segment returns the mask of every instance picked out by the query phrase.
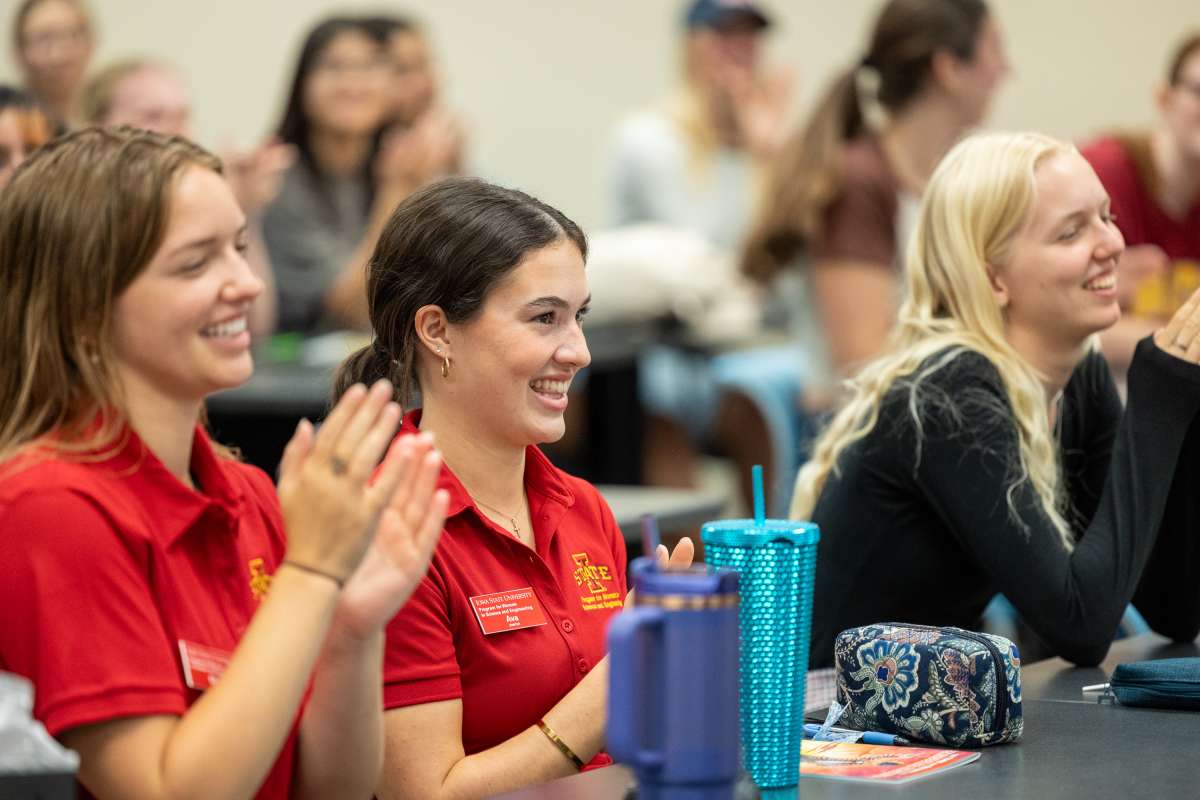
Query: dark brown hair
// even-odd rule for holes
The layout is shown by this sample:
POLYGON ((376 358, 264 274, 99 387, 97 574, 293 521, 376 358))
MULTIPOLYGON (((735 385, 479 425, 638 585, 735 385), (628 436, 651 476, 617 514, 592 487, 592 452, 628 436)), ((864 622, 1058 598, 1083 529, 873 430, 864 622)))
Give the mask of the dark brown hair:
POLYGON ((1182 78, 1183 69, 1187 63, 1200 49, 1200 33, 1193 33, 1181 42, 1174 51, 1169 63, 1168 76, 1169 85, 1176 86, 1182 78))
POLYGON ((111 341, 115 301, 149 263, 165 237, 173 186, 186 167, 194 165, 220 172, 222 164, 215 156, 184 139, 123 127, 83 129, 45 144, 24 162, 0 196, 0 462, 26 445, 54 431, 59 450, 87 450, 110 445, 123 419, 124 404, 116 376, 111 341))
POLYGON ((870 71, 879 78, 872 100, 894 115, 916 98, 927 84, 936 53, 948 51, 961 61, 973 60, 978 37, 989 12, 983 0, 890 0, 877 19, 866 56, 834 80, 807 123, 782 149, 770 175, 760 218, 747 241, 742 267, 749 276, 765 281, 790 262, 806 243, 820 237, 826 211, 840 190, 838 154, 843 144, 867 132, 858 85, 860 71, 870 71))
POLYGON ((468 323, 480 311, 489 293, 531 253, 563 240, 572 241, 586 260, 587 240, 581 228, 561 212, 524 192, 469 178, 451 178, 430 185, 409 196, 396 209, 384 228, 368 266, 367 294, 374 341, 351 356, 341 367, 335 381, 334 400, 355 382, 370 383, 385 377, 393 382, 398 400, 407 404, 418 387, 416 312, 425 305, 438 305, 452 324, 468 323))

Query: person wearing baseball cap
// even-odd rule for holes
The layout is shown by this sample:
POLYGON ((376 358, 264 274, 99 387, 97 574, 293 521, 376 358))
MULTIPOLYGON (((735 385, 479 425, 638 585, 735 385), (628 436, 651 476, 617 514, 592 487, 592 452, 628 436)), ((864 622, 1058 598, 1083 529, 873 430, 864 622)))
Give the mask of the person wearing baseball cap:
POLYGON ((688 8, 685 15, 685 24, 688 29, 701 28, 723 29, 730 26, 747 25, 758 31, 770 26, 771 20, 758 4, 744 0, 695 0, 688 8))
MULTIPOLYGON (((677 87, 658 106, 628 115, 617 127, 610 151, 609 175, 611 222, 617 226, 663 224, 695 234, 720 251, 736 252, 751 224, 759 181, 784 139, 792 83, 790 74, 767 64, 763 44, 772 21, 756 3, 740 0, 691 0, 680 4, 678 20, 682 23, 683 71, 677 87)), ((754 409, 718 386, 708 356, 664 346, 648 349, 639 363, 640 400, 648 413, 643 471, 646 481, 658 485, 695 485, 699 460, 699 443, 711 441, 734 456, 740 471, 748 475, 752 464, 769 458, 767 437, 746 436, 746 430, 766 431, 766 423, 754 409)), ((793 404, 790 397, 782 403, 789 413, 793 404)), ((746 373, 761 375, 757 366, 746 373)))

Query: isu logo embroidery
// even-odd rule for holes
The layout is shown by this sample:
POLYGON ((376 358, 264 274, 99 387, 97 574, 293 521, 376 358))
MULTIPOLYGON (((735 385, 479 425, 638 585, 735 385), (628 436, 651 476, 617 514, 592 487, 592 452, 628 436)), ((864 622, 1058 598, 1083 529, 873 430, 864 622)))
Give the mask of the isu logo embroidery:
POLYGON ((595 611, 623 607, 623 600, 619 589, 610 586, 616 580, 609 565, 592 565, 588 553, 574 553, 571 557, 575 567, 573 574, 576 585, 582 588, 581 601, 584 611, 595 611))
POLYGON ((574 572, 574 578, 577 585, 586 587, 591 594, 599 594, 605 592, 606 588, 602 582, 612 580, 609 568, 605 566, 596 567, 590 564, 590 559, 587 553, 577 553, 572 555, 576 568, 574 572))
POLYGON ((250 576, 249 585, 252 596, 257 600, 261 600, 266 595, 269 590, 271 580, 271 576, 265 572, 263 557, 249 560, 248 565, 250 576))

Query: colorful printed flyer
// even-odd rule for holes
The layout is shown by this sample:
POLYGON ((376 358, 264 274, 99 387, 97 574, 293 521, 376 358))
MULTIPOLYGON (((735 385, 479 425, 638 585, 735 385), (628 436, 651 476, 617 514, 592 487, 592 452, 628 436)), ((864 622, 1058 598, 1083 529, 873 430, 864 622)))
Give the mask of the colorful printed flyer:
POLYGON ((819 741, 806 739, 802 742, 800 771, 803 778, 813 777, 897 784, 924 777, 973 762, 981 756, 978 752, 903 746, 884 746, 856 743, 819 741))

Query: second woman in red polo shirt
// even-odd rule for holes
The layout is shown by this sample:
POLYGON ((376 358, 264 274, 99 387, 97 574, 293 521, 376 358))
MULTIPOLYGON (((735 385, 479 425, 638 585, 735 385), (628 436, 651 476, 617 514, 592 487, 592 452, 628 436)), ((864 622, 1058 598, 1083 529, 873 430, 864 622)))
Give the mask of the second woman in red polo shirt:
MULTIPOLYGON (((386 752, 381 798, 482 797, 568 774, 586 764, 610 763, 602 748, 607 680, 605 628, 626 597, 624 542, 611 512, 594 487, 553 467, 536 445, 562 437, 569 385, 590 358, 581 327, 589 300, 585 271, 586 239, 579 227, 557 210, 523 193, 468 179, 451 179, 421 190, 400 204, 384 231, 371 262, 367 293, 376 340, 346 363, 339 383, 389 377, 404 400, 419 388, 422 408, 406 416, 401 432, 433 431, 445 461, 439 485, 451 494, 446 525, 426 578, 388 628, 384 673, 386 752)), ((690 563, 693 545, 686 541, 671 557, 676 564, 690 563)))

